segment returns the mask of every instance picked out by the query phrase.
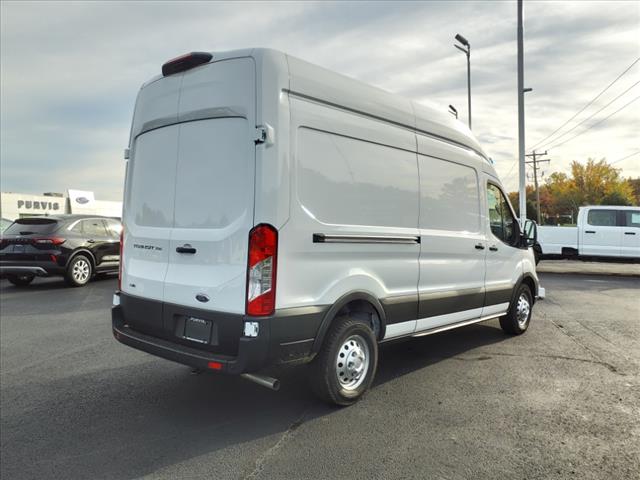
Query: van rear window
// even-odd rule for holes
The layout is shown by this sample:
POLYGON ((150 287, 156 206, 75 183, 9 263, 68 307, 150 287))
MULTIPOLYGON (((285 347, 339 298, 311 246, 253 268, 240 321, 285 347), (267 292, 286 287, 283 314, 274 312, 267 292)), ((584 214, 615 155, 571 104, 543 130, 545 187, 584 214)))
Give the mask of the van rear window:
POLYGON ((44 234, 48 234, 54 232, 58 226, 58 221, 53 219, 41 218, 33 217, 35 218, 26 218, 18 219, 3 232, 4 235, 15 235, 44 234))

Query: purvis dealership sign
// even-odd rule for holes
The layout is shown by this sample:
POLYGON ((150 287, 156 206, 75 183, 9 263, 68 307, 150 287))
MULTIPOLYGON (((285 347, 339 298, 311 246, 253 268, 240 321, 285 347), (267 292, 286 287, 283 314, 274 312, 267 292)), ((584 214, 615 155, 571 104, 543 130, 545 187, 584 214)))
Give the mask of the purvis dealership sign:
POLYGON ((21 217, 76 213, 120 218, 122 213, 122 202, 112 201, 96 200, 93 192, 69 189, 67 197, 60 194, 37 195, 11 192, 0 192, 0 216, 7 221, 11 221, 21 217))
MULTIPOLYGON (((17 199, 17 206, 18 212, 26 212, 43 213, 47 212, 58 211, 62 208, 60 200, 35 200, 17 199)), ((63 198, 62 201, 66 201, 63 198)))

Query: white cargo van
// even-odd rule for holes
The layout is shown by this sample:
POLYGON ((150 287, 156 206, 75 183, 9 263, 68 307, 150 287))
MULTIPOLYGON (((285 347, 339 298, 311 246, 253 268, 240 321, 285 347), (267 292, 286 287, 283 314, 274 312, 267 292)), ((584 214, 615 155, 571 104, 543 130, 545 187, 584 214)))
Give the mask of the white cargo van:
POLYGON ((524 238, 494 168, 469 130, 452 117, 273 50, 257 49, 226 52, 192 53, 164 64, 161 75, 143 85, 137 99, 129 144, 124 206, 121 281, 112 312, 114 336, 124 344, 195 368, 242 376, 277 389, 277 380, 257 373, 265 366, 286 362, 310 363, 313 389, 324 399, 344 406, 357 400, 372 383, 378 360, 378 344, 399 338, 421 336, 497 317, 510 335, 526 331, 535 299, 541 296, 530 239, 524 238))
POLYGON ((538 232, 539 254, 546 257, 554 256, 571 257, 591 257, 640 258, 640 207, 614 206, 586 206, 580 207, 577 218, 577 226, 573 227, 555 226, 538 226, 538 232))

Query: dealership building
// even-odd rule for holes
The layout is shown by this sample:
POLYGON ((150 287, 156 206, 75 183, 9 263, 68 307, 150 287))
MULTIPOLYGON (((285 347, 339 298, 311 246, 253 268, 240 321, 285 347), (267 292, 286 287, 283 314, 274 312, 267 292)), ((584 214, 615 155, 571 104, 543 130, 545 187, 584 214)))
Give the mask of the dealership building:
POLYGON ((122 212, 122 202, 98 200, 95 199, 94 192, 68 189, 66 194, 49 192, 40 195, 6 192, 0 192, 0 217, 5 221, 12 221, 19 218, 60 214, 86 214, 121 218, 122 212))

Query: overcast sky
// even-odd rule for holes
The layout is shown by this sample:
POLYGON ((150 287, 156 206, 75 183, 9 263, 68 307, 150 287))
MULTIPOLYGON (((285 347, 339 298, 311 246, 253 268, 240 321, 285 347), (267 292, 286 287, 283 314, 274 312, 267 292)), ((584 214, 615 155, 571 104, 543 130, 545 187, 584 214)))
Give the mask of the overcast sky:
MULTIPOLYGON (((127 144, 133 106, 140 84, 159 73, 163 61, 189 51, 215 51, 257 46, 274 48, 446 111, 448 104, 455 105, 466 123, 466 65, 464 55, 453 47, 453 35, 461 32, 472 44, 472 90, 473 130, 493 160, 508 189, 517 189, 516 2, 387 2, 289 3, 85 2, 1 2, 0 190, 35 193, 73 188, 95 191, 97 199, 120 200, 124 170, 122 153, 127 144)), ((526 96, 526 143, 529 148, 561 125, 640 57, 640 1, 575 1, 541 2, 525 1, 525 84, 535 90, 526 96)), ((604 110, 556 142, 569 141, 548 151, 552 163, 543 171, 567 171, 570 161, 606 157, 611 163, 640 150, 640 99, 572 141, 572 137, 640 95, 640 61, 590 107, 556 135, 563 133, 625 91, 630 90, 604 110)), ((640 177, 640 154, 616 163, 625 176, 640 177)))

